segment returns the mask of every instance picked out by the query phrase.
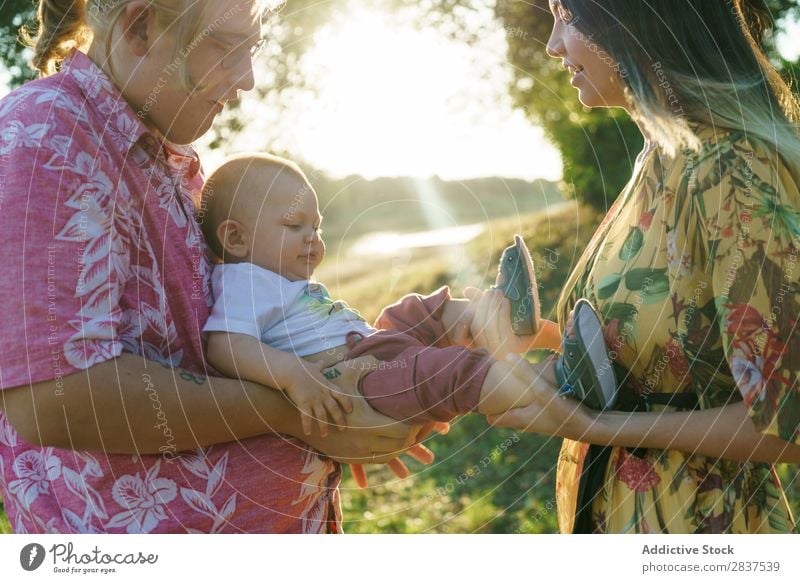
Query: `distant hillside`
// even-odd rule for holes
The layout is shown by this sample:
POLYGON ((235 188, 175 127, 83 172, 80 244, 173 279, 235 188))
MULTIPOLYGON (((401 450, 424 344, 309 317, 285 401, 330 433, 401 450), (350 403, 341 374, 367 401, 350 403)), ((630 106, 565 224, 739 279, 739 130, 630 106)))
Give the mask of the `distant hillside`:
POLYGON ((597 212, 573 203, 552 205, 550 209, 487 221, 484 232, 470 242, 449 247, 435 247, 401 250, 388 256, 377 253, 365 256, 351 254, 347 242, 339 246, 328 244, 328 257, 314 276, 329 288, 333 297, 345 300, 361 312, 368 321, 373 321, 382 308, 410 292, 428 293, 448 283, 457 294, 466 286, 487 287, 493 283, 497 273, 497 265, 503 249, 511 243, 515 233, 521 234, 530 248, 536 268, 543 314, 550 315, 563 284, 601 218, 597 212))
POLYGON ((325 217, 323 225, 327 240, 331 242, 357 237, 370 232, 383 231, 405 232, 448 227, 473 223, 481 223, 497 218, 524 215, 541 210, 563 201, 556 184, 543 180, 531 182, 516 179, 486 178, 461 181, 444 181, 440 179, 382 178, 370 181, 358 176, 333 181, 320 174, 310 173, 309 177, 320 198, 321 211, 325 217))

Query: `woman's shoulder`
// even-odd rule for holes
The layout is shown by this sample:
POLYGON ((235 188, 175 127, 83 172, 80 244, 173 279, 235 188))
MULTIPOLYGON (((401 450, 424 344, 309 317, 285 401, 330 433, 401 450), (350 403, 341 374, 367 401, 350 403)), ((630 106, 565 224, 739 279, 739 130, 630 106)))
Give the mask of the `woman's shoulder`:
POLYGON ((73 118, 80 118, 82 111, 80 93, 77 81, 64 70, 51 76, 32 80, 13 90, 0 100, 0 124, 7 124, 17 121, 47 123, 66 115, 73 118))
POLYGON ((776 196, 780 193, 792 197, 797 188, 796 182, 792 177, 786 161, 776 147, 764 140, 740 130, 733 130, 705 127, 696 130, 701 145, 697 150, 683 150, 674 161, 679 170, 674 175, 677 181, 676 188, 679 198, 703 196, 710 197, 726 195, 730 190, 738 190, 745 194, 776 196))
MULTIPOLYGON (((94 143, 103 136, 107 127, 113 129, 116 124, 109 124, 109 118, 119 114, 121 109, 115 101, 121 100, 106 74, 80 51, 75 51, 63 64, 60 71, 52 75, 27 82, 0 100, 0 125, 13 130, 3 134, 2 138, 31 141, 35 137, 39 137, 36 147, 46 147, 47 136, 68 135, 71 141, 80 142, 83 136, 90 137, 94 143)), ((15 142, 15 146, 26 145, 15 142)))
POLYGON ((721 225, 726 225, 728 233, 743 229, 750 237, 767 239, 781 234, 781 229, 776 230, 775 221, 785 223, 785 233, 800 237, 800 190, 797 181, 782 154, 775 146, 742 131, 707 131, 702 134, 702 145, 699 151, 684 153, 684 167, 676 192, 681 207, 688 211, 683 215, 689 222, 699 225, 702 237, 716 240, 721 225))
POLYGON ((700 141, 700 147, 697 151, 683 150, 682 157, 688 170, 709 170, 717 167, 722 170, 739 167, 751 167, 755 164, 762 162, 778 166, 786 166, 785 162, 775 145, 754 134, 741 129, 730 129, 701 126, 695 132, 700 141))

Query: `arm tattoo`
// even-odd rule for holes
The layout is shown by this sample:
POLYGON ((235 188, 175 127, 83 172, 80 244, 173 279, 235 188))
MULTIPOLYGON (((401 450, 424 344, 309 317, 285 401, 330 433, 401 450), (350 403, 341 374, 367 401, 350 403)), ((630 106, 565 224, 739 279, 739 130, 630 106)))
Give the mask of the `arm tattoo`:
POLYGON ((193 382, 198 385, 203 385, 206 383, 207 377, 202 375, 198 375, 184 369, 179 369, 180 371, 179 377, 184 380, 193 382))

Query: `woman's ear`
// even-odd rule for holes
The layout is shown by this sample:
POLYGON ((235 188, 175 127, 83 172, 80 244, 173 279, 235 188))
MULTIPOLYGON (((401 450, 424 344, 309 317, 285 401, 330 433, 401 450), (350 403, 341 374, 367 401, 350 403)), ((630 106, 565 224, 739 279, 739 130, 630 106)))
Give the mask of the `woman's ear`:
POLYGON ((241 223, 232 219, 228 219, 218 225, 216 231, 216 235, 225 256, 232 256, 238 259, 245 259, 249 252, 249 244, 247 235, 247 231, 241 223))
POLYGON ((146 1, 141 0, 128 3, 123 10, 118 22, 121 27, 123 39, 133 55, 140 57, 146 56, 150 48, 156 39, 156 16, 154 8, 146 1))

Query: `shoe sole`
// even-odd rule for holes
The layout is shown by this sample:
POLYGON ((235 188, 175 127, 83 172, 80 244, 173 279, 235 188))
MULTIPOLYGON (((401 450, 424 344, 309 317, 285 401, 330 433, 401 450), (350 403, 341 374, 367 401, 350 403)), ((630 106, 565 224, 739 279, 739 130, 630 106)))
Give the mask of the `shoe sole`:
POLYGON ((596 397, 601 400, 602 409, 612 408, 616 402, 618 390, 618 386, 612 363, 608 355, 601 322, 593 306, 588 300, 580 299, 575 306, 573 314, 573 326, 576 339, 581 349, 582 357, 588 359, 587 369, 592 378, 592 387, 599 387, 600 393, 596 397))
POLYGON ((518 255, 522 260, 529 284, 527 287, 525 297, 521 300, 523 304, 527 303, 531 303, 531 319, 525 318, 517 318, 515 313, 511 315, 512 323, 512 329, 516 335, 534 335, 538 333, 541 327, 540 322, 541 318, 538 291, 538 284, 536 278, 534 265, 530 253, 521 236, 516 234, 514 238, 514 242, 518 255), (520 326, 524 326, 527 328, 528 324, 532 330, 528 333, 527 329, 520 333, 520 326))

